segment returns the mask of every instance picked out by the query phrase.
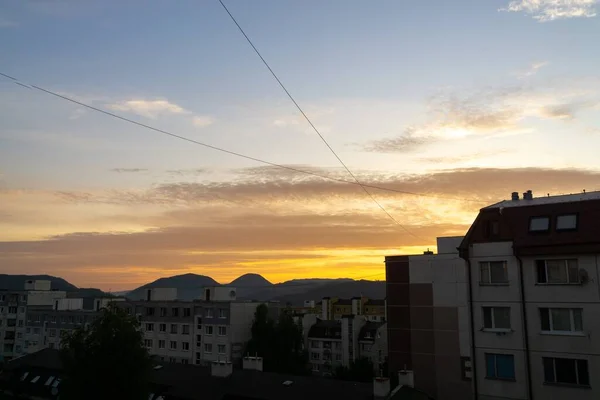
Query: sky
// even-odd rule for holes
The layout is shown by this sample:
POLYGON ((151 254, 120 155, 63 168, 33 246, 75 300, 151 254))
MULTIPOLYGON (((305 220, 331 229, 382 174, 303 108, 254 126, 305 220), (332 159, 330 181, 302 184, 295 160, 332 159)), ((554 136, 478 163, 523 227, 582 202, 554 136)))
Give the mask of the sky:
POLYGON ((320 133, 361 183, 390 189, 367 188, 373 199, 354 181, 273 78, 217 0, 162 2, 131 1, 7 0, 0 3, 0 72, 18 80, 0 77, 0 274, 54 274, 80 286, 124 291, 164 276, 188 273, 205 274, 224 284, 247 272, 259 273, 274 283, 296 278, 385 278, 383 265, 385 255, 416 254, 436 247, 436 236, 463 236, 480 208, 529 189, 538 195, 600 190, 600 73, 600 54, 596 50, 600 27, 598 0, 422 0, 418 1, 318 0, 224 0, 225 4, 320 133), (125 118, 190 139, 268 162, 262 163, 191 143, 92 110, 27 86, 34 85, 125 118), (331 179, 272 166, 276 163, 331 179))

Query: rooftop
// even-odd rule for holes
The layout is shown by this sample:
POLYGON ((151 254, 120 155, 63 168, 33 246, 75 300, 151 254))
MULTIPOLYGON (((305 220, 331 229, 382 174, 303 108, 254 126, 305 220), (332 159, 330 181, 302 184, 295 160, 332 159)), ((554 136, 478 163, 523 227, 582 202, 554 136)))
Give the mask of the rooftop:
POLYGON ((584 192, 575 194, 535 197, 529 200, 521 198, 518 200, 505 200, 483 208, 484 209, 516 207, 521 207, 541 205, 584 201, 589 200, 600 200, 600 191, 595 191, 591 192, 584 192))

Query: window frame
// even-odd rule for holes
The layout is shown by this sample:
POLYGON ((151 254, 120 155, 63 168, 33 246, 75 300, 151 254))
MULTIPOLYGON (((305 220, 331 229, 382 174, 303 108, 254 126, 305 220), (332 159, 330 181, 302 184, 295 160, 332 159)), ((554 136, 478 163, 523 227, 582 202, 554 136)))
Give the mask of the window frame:
POLYGON ((579 271, 579 262, 578 258, 552 258, 548 259, 535 259, 535 284, 538 285, 582 285, 581 278, 579 271), (548 262, 557 262, 562 261, 566 270, 567 282, 549 282, 548 262), (577 265, 576 267, 577 273, 577 277, 576 281, 571 281, 571 277, 569 272, 570 268, 569 263, 571 261, 575 261, 577 265), (544 274, 545 282, 540 281, 540 273, 541 263, 543 263, 544 270, 544 274))
POLYGON ((560 214, 555 217, 555 230, 558 232, 578 231, 579 221, 579 214, 577 213, 567 213, 565 214, 560 214), (558 222, 560 217, 569 217, 574 215, 575 219, 575 226, 571 228, 559 228, 559 224, 558 222))
POLYGON ((528 227, 528 232, 531 234, 542 234, 550 232, 552 228, 552 220, 551 216, 547 215, 536 215, 538 216, 533 216, 529 218, 528 227), (537 219, 547 219, 548 223, 548 225, 546 229, 542 230, 532 230, 531 227, 532 222, 537 219))
POLYGON ((542 357, 543 383, 546 385, 569 386, 574 387, 589 388, 591 387, 590 378, 589 367, 589 363, 587 359, 572 358, 554 357, 542 357), (574 365, 575 376, 577 383, 567 382, 558 382, 558 376, 556 366, 556 360, 565 360, 572 361, 574 365), (585 363, 587 371, 587 383, 580 383, 582 379, 581 379, 579 370, 580 366, 579 363, 585 363), (553 368, 553 372, 552 370, 554 380, 549 382, 546 367, 546 362, 551 360, 553 368))
POLYGON ((482 316, 483 326, 482 331, 487 332, 512 332, 511 314, 512 314, 510 306, 482 306, 482 316), (508 309, 508 317, 509 327, 503 328, 496 327, 496 323, 495 310, 498 309, 508 309), (488 308, 490 311, 490 319, 492 326, 487 328, 485 325, 486 318, 485 317, 485 313, 488 308))
POLYGON ((484 353, 485 364, 486 368, 485 375, 485 379, 507 381, 511 381, 515 383, 516 379, 515 358, 513 354, 493 353, 484 353), (498 376, 498 357, 509 357, 512 361, 512 377, 506 377, 498 376), (494 357, 494 376, 489 376, 488 363, 488 357, 494 357))
POLYGON ((204 346, 204 353, 208 354, 212 354, 212 343, 205 343, 204 346), (207 350, 208 349, 210 350, 207 350))
POLYGON ((227 336, 227 327, 225 326, 218 326, 217 332, 217 336, 218 336, 222 337, 227 336), (223 334, 222 332, 223 330, 223 334))
POLYGON ((214 333, 214 330, 212 325, 205 325, 204 328, 204 334, 207 335, 211 335, 211 337, 214 333))
POLYGON ((583 321, 583 308, 555 307, 540 307, 539 310, 540 320, 541 334, 560 335, 572 335, 579 336, 584 334, 583 321), (554 329, 554 322, 552 314, 552 310, 568 310, 569 312, 570 325, 571 329, 567 331, 563 330, 554 329), (579 310, 581 319, 581 330, 576 330, 575 315, 576 310, 579 310), (549 329, 547 330, 543 329, 543 319, 542 313, 547 311, 548 325, 549 329))
POLYGON ((178 341, 170 340, 169 350, 177 350, 178 347, 177 342, 178 341))
POLYGON ((490 260, 488 261, 483 261, 479 262, 479 284, 482 286, 509 286, 508 269, 508 262, 505 260, 490 260), (503 263, 504 270, 505 274, 505 281, 492 282, 492 263, 503 263), (487 282, 483 279, 485 274, 484 271, 484 266, 487 266, 487 282))
POLYGON ((226 345, 224 344, 217 344, 217 354, 226 354, 227 348, 226 350, 226 345), (223 350, 221 353, 220 349, 222 346, 223 350))

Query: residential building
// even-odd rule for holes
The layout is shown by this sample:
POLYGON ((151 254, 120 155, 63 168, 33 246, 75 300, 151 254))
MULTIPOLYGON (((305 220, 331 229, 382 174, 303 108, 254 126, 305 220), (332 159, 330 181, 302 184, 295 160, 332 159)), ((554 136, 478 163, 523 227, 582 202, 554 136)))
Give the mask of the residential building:
POLYGON ((389 349, 388 360, 391 374, 399 373, 414 375, 414 387, 439 400, 450 399, 471 399, 472 395, 469 366, 471 351, 469 344, 470 332, 465 262, 459 256, 458 249, 463 237, 437 238, 438 255, 431 252, 420 255, 390 256, 386 257, 387 324, 389 349))
POLYGON ((318 314, 321 319, 326 320, 340 320, 347 315, 361 315, 365 316, 367 320, 379 322, 385 321, 386 311, 385 300, 381 299, 370 299, 364 296, 347 299, 332 297, 325 297, 311 309, 306 306, 312 304, 306 301, 303 307, 297 307, 293 309, 295 312, 314 313, 318 314))
MULTIPOLYGON (((26 353, 26 337, 27 331, 26 322, 28 319, 28 308, 35 306, 52 306, 55 300, 66 297, 66 292, 51 290, 51 282, 43 280, 30 280, 25 283, 23 290, 0 290, 0 361, 6 361, 26 353)), ((37 349, 39 344, 35 343, 37 349)))
POLYGON ((376 372, 381 376, 384 363, 387 361, 388 355, 387 324, 386 322, 379 322, 367 321, 365 324, 360 330, 358 338, 358 351, 360 357, 368 358, 372 363, 376 372))
POLYGON ((504 399, 550 399, 557 400, 575 398, 583 400, 600 398, 600 386, 592 377, 600 375, 600 339, 592 334, 600 328, 597 316, 600 312, 600 192, 534 198, 532 191, 526 191, 521 199, 516 192, 507 200, 482 208, 460 246, 461 256, 466 260, 472 300, 471 305, 474 356, 473 367, 477 397, 487 400, 504 399))

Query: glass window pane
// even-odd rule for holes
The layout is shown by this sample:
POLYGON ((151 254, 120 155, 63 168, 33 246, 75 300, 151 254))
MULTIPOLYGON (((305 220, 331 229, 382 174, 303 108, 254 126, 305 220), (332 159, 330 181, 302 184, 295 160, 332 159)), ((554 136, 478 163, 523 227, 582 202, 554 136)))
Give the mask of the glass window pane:
POLYGON ((571 315, 569 309, 564 309, 556 308, 551 310, 552 326, 553 330, 558 331, 571 331, 571 315))
POLYGON ((543 358, 544 377, 544 381, 547 382, 555 382, 556 380, 555 376, 554 375, 554 359, 552 358, 543 358))
POLYGON ((489 272, 489 263, 485 262, 481 262, 483 263, 480 263, 480 282, 485 283, 490 283, 489 272))
POLYGON ((483 310, 484 323, 484 327, 489 329, 493 327, 491 313, 492 315, 491 308, 489 307, 484 307, 483 310))
POLYGON ((507 282, 507 272, 505 263, 501 261, 501 262, 490 262, 491 280, 492 283, 503 283, 507 282))
POLYGON ((496 355, 496 359, 497 377, 507 379, 515 379, 514 363, 514 359, 512 355, 496 355))
POLYGON ((562 383, 577 384, 577 378, 575 366, 575 360, 571 359, 555 358, 556 380, 558 383, 562 383))
POLYGON ((546 261, 547 267, 548 283, 568 283, 566 265, 564 260, 550 260, 546 261))
POLYGON ((582 312, 582 309, 572 309, 574 326, 573 325, 574 330, 579 332, 583 331, 582 312))
POLYGON ((550 326, 549 309, 547 308, 542 308, 540 309, 541 329, 544 331, 549 331, 551 330, 550 326))
POLYGON ((568 270, 569 282, 572 283, 580 283, 579 272, 578 264, 577 260, 567 260, 568 270))
POLYGON ((547 282, 546 271, 545 261, 541 260, 536 261, 537 277, 537 282, 540 283, 545 283, 547 282))
POLYGON ((495 328, 504 329, 510 329, 511 325, 510 324, 510 307, 500 307, 498 308, 494 308, 494 316, 495 328))
POLYGON ((549 229, 549 218, 547 217, 540 217, 536 218, 532 218, 530 221, 530 231, 545 231, 549 229))
POLYGON ((576 229, 577 225, 577 217, 574 213, 570 215, 562 215, 557 217, 557 224, 556 228, 557 230, 566 229, 576 229))
POLYGON ((587 360, 577 360, 577 367, 579 383, 581 385, 588 385, 589 387, 589 376, 588 365, 587 360))
POLYGON ((492 378, 496 377, 495 359, 495 355, 491 354, 486 354, 486 377, 488 377, 492 378))

